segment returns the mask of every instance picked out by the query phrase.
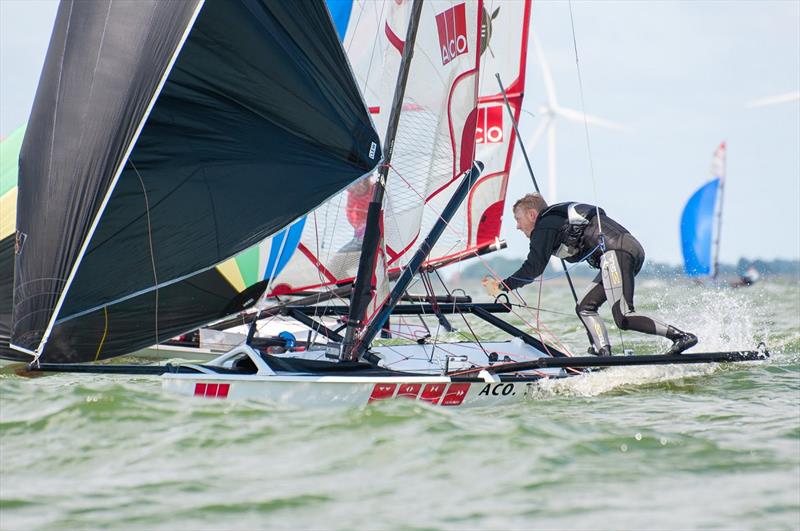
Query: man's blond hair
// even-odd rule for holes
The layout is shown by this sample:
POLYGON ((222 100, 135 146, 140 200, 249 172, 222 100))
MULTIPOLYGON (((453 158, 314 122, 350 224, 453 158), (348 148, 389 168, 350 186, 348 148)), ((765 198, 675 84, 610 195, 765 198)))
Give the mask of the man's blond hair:
POLYGON ((537 193, 529 193, 517 200, 513 206, 512 212, 515 212, 519 208, 526 210, 535 210, 538 214, 545 210, 548 206, 541 194, 537 193))

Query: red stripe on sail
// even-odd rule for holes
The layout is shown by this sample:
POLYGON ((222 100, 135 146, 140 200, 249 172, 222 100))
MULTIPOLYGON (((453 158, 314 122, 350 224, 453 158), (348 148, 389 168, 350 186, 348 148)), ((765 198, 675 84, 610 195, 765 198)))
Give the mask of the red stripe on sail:
POLYGON ((477 246, 487 243, 491 243, 499 236, 502 220, 502 216, 504 205, 504 201, 500 200, 489 206, 484 212, 479 220, 476 238, 476 242, 477 246))
POLYGON ((397 36, 390 27, 387 22, 385 25, 385 33, 389 41, 398 51, 401 55, 403 53, 404 45, 404 41, 397 36))
POLYGON ((304 244, 299 243, 297 248, 300 250, 329 281, 334 283, 339 280, 326 268, 322 264, 304 244))

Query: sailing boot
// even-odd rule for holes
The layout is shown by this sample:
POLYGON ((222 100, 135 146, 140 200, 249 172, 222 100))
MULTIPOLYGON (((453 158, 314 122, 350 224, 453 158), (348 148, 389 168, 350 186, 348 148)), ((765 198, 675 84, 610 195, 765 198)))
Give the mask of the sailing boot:
POLYGON ((595 356, 612 356, 611 347, 608 345, 602 346, 598 352, 593 344, 587 350, 587 354, 595 356))
POLYGON ((679 354, 688 349, 696 345, 698 341, 697 337, 693 334, 681 331, 669 325, 666 337, 674 342, 665 354, 666 355, 674 355, 679 354))

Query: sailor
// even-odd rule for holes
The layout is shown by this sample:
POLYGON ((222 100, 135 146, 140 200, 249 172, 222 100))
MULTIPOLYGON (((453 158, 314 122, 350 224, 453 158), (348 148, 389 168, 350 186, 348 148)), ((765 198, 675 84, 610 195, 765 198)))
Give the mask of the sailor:
POLYGON ((347 201, 345 210, 348 221, 353 228, 354 232, 352 240, 341 248, 338 252, 357 252, 361 250, 366 227, 367 216, 369 205, 373 195, 374 187, 374 183, 367 177, 355 183, 347 189, 347 201))
POLYGON ((662 336, 674 341, 666 355, 678 354, 698 343, 696 336, 665 324, 656 319, 637 313, 634 308, 634 277, 641 270, 645 257, 643 247, 625 228, 605 214, 604 210, 591 205, 578 203, 560 203, 549 207, 540 194, 527 194, 514 204, 513 213, 518 227, 530 240, 529 254, 519 270, 501 281, 486 276, 482 283, 490 295, 495 296, 501 292, 515 289, 530 283, 542 274, 552 255, 572 263, 585 260, 592 267, 600 270, 576 307, 576 311, 587 331, 592 344, 590 353, 607 356, 612 354, 607 331, 596 310, 607 300, 611 301, 613 317, 618 328, 662 336))
POLYGON ((746 271, 741 275, 739 280, 731 284, 734 288, 750 286, 754 284, 759 280, 760 274, 754 265, 750 265, 746 271))

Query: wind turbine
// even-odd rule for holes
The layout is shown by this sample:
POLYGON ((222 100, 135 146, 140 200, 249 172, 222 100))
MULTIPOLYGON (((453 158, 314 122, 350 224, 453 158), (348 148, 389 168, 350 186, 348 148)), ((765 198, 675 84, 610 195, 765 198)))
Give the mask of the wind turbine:
POLYGON ((752 108, 761 107, 796 101, 800 101, 800 91, 795 91, 784 94, 756 99, 748 102, 747 107, 752 108))
POLYGON ((541 69, 547 98, 547 102, 539 107, 538 112, 542 120, 534 132, 528 145, 531 150, 537 145, 543 134, 547 132, 547 152, 548 182, 546 198, 549 204, 554 204, 557 198, 556 157, 556 132, 557 118, 561 117, 567 120, 583 124, 584 120, 589 124, 613 130, 620 130, 624 127, 612 121, 590 115, 586 115, 580 111, 561 106, 557 101, 555 87, 549 66, 545 58, 535 32, 533 36, 534 49, 541 69))

